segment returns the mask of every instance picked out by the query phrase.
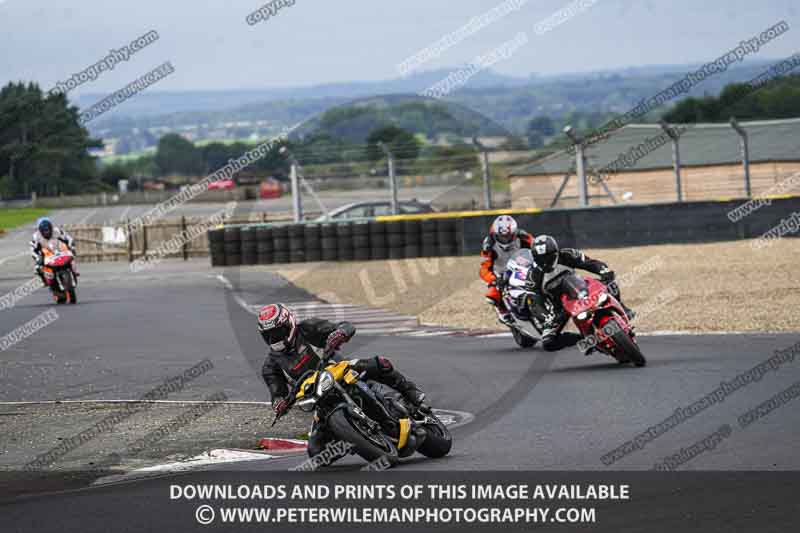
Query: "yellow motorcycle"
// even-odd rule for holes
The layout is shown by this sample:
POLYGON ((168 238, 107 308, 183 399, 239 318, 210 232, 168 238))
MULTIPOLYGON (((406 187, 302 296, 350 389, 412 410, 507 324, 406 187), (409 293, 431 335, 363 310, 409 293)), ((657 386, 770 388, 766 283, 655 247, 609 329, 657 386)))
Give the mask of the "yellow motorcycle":
MULTIPOLYGON (((369 462, 381 459, 394 466, 400 458, 409 456, 416 452, 431 458, 439 458, 448 454, 452 445, 452 437, 449 431, 433 412, 416 409, 407 402, 399 392, 383 384, 363 379, 365 375, 354 370, 353 365, 359 360, 333 361, 329 355, 322 355, 316 370, 310 370, 302 375, 290 389, 291 402, 303 411, 314 413, 314 421, 324 426, 338 439, 352 445, 351 450, 369 462)), ((273 425, 281 418, 276 417, 273 425)))

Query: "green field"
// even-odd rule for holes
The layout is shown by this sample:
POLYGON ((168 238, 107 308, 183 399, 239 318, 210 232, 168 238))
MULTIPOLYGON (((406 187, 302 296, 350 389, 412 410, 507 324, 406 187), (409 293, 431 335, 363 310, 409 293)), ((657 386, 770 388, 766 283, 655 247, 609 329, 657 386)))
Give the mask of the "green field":
POLYGON ((0 210, 0 230, 7 230, 28 224, 33 224, 37 218, 43 216, 48 213, 49 209, 37 208, 13 208, 9 209, 4 209, 0 210))

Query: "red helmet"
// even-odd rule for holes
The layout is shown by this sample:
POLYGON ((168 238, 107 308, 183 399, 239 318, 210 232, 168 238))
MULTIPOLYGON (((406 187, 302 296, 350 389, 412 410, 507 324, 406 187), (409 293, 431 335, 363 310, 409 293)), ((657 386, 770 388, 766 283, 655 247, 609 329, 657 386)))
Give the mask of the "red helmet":
POLYGON ((283 304, 278 303, 267 305, 261 308, 258 315, 258 328, 265 342, 269 345, 272 350, 279 351, 283 351, 295 341, 297 333, 297 319, 294 313, 283 304))

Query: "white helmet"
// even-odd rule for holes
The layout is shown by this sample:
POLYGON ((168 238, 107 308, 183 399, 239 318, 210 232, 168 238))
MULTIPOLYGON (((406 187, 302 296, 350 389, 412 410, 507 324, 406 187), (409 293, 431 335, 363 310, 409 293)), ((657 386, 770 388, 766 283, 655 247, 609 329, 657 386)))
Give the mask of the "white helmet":
POLYGON ((518 226, 516 221, 511 216, 505 215, 501 215, 496 218, 492 224, 490 232, 494 239, 501 248, 506 251, 510 250, 518 236, 518 226))

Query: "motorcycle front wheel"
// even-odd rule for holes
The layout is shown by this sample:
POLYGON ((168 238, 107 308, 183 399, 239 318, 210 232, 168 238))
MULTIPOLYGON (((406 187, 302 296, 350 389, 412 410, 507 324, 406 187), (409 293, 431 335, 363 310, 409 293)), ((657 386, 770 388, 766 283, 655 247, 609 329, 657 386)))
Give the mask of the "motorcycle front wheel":
POLYGON ((339 439, 353 445, 357 454, 369 462, 384 458, 393 466, 399 461, 397 448, 387 436, 381 433, 375 433, 358 420, 352 420, 345 410, 339 409, 330 415, 327 424, 331 432, 339 439))
POLYGON ((423 426, 426 432, 426 438, 418 448, 417 451, 423 455, 430 458, 442 458, 450 452, 452 445, 452 437, 449 431, 443 423, 436 416, 431 414, 429 416, 435 420, 435 422, 423 426))
POLYGON ((638 367, 644 367, 646 364, 646 360, 639 347, 630 337, 626 331, 619 331, 612 336, 618 351, 620 351, 624 357, 638 367))

